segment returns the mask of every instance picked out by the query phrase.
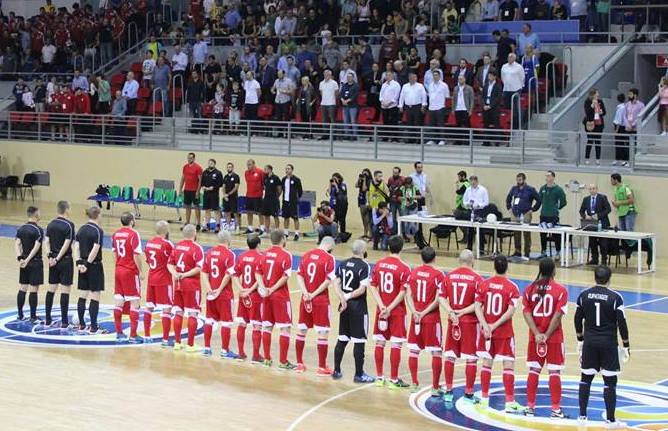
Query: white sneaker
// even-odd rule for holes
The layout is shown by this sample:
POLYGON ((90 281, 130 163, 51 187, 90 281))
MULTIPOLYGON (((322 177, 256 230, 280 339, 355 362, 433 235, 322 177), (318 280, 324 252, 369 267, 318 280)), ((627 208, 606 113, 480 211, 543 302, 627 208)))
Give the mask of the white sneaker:
POLYGON ((585 165, 589 165, 590 163, 590 161, 589 160, 585 160, 584 164, 585 162, 585 165))
POLYGON ((586 426, 588 420, 586 416, 579 416, 577 420, 579 425, 582 426, 586 426))
POLYGON ((627 425, 625 422, 617 421, 612 422, 606 421, 606 425, 605 428, 607 429, 616 430, 623 429, 627 429, 627 425))
POLYGON ((445 146, 446 144, 446 142, 442 140, 438 142, 438 146, 445 146))
POLYGON ((595 163, 597 166, 600 166, 600 161, 598 160, 596 160, 595 163))
POLYGON ((616 166, 618 165, 618 161, 616 160, 612 162, 612 166, 616 166))
POLYGON ((664 131, 659 135, 662 136, 668 136, 668 132, 664 131))
POLYGON ((428 141, 427 141, 425 145, 430 146, 434 145, 436 143, 432 140, 428 141))
POLYGON ((624 167, 628 167, 629 165, 629 163, 625 161, 625 162, 622 163, 623 168, 624 167))

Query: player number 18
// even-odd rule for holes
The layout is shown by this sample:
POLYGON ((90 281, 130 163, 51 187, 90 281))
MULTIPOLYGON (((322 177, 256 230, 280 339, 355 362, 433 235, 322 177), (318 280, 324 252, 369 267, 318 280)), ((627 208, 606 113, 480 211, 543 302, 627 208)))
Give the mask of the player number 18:
POLYGON ((380 279, 381 277, 380 283, 381 291, 386 292, 384 293, 391 294, 393 291, 393 274, 394 273, 381 271, 380 274, 380 279))

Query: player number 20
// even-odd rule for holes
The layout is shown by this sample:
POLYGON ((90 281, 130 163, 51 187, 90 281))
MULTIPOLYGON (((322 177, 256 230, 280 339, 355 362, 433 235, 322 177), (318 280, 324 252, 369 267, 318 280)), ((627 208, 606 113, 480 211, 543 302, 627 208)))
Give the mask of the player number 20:
POLYGON ((554 298, 550 295, 543 295, 534 294, 532 297, 532 301, 536 304, 533 309, 533 316, 538 317, 548 317, 552 316, 554 308, 554 298))
POLYGON ((502 312, 502 307, 503 299, 501 294, 491 292, 487 292, 486 309, 486 313, 489 315, 500 316, 502 312))

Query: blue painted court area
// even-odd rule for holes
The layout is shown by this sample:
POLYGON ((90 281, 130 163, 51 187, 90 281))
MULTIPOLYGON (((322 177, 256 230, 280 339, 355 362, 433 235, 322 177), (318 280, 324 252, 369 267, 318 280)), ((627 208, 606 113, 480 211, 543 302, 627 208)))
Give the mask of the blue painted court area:
MULTIPOLYGON (((668 314, 668 296, 639 292, 624 290, 617 290, 622 296, 624 300, 626 308, 634 310, 668 314)), ((0 237, 5 237, 14 238, 16 233, 17 226, 0 224, 0 237)), ((570 299, 573 303, 581 291, 589 286, 567 284, 568 291, 570 299)), ((522 292, 531 282, 530 280, 516 279, 512 279, 519 287, 522 292)), ((111 240, 109 235, 105 235, 103 246, 108 249, 111 248, 111 240)), ((297 269, 301 258, 300 256, 294 256, 293 263, 293 269, 297 269)), ((243 253, 243 249, 234 249, 235 254, 243 253)), ((204 246, 205 252, 211 246, 204 246)))

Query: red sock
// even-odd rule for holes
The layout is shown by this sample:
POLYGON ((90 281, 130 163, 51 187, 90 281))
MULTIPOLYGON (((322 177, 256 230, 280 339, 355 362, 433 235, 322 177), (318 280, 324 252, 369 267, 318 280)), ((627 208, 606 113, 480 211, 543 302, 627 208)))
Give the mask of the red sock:
POLYGON ((121 334, 122 332, 122 307, 115 306, 113 310, 115 330, 117 334, 121 334))
POLYGON ((271 328, 267 328, 262 331, 262 340, 264 355, 265 360, 271 360, 271 343, 272 335, 271 328))
POLYGON ((231 328, 228 326, 221 326, 221 346, 224 351, 229 351, 229 348, 231 336, 231 328))
POLYGON ((440 352, 435 353, 437 354, 432 355, 432 389, 439 389, 440 383, 441 368, 442 358, 440 352))
POLYGON ((474 386, 477 373, 477 360, 467 360, 466 364, 465 373, 466 381, 465 394, 474 394, 474 386))
POLYGON ((183 315, 179 314, 176 314, 173 319, 174 334, 175 338, 175 343, 181 343, 181 336, 183 320, 183 315))
MULTIPOLYGON (((409 361, 408 359, 409 366, 409 370, 411 375, 412 383, 415 385, 419 385, 418 378, 418 363, 419 351, 413 350, 409 350, 409 361)), ((393 348, 391 351, 391 357, 395 349, 393 348)))
POLYGON ((151 336, 152 314, 152 310, 146 308, 143 312, 143 317, 144 335, 145 337, 149 337, 151 336))
POLYGON ((240 357, 241 356, 245 356, 245 340, 246 328, 245 324, 244 326, 238 325, 236 334, 237 340, 237 345, 240 357))
POLYGON ((491 376, 491 368, 483 364, 481 371, 480 378, 481 384, 482 398, 489 398, 489 392, 491 376))
POLYGON ((504 385, 506 402, 510 402, 514 401, 514 382, 515 378, 513 369, 507 368, 509 369, 504 369, 503 376, 503 383, 504 385))
POLYGON ((327 368, 326 364, 328 351, 328 339, 318 339, 317 344, 318 358, 319 368, 327 368))
POLYGON ((297 334, 295 340, 296 360, 298 364, 303 364, 303 353, 305 345, 305 336, 300 334, 297 334))
POLYGON ((444 362, 444 374, 446 386, 446 391, 452 391, 455 365, 455 358, 447 357, 444 362))
POLYGON ((131 328, 130 337, 135 337, 137 336, 137 332, 139 317, 139 311, 136 309, 131 309, 129 314, 130 316, 130 326, 131 328))
POLYGON ((560 370, 551 370, 549 376, 549 388, 551 396, 552 410, 559 410, 561 401, 562 393, 562 387, 560 374, 560 370))
POLYGON ((171 323, 171 318, 170 314, 165 313, 161 313, 161 320, 163 332, 163 340, 167 341, 169 339, 169 335, 171 323))
POLYGON ((536 402, 537 391, 541 369, 531 367, 529 371, 527 378, 526 386, 527 394, 527 407, 531 408, 535 408, 536 402))
POLYGON ((196 333, 197 325, 197 318, 194 316, 189 316, 188 319, 188 344, 189 346, 193 346, 196 333))
POLYGON ((384 354, 384 344, 380 344, 376 343, 375 350, 374 354, 376 367, 376 373, 377 377, 382 378, 383 376, 384 354))
POLYGON ((211 341, 213 329, 213 325, 211 323, 207 322, 204 326, 204 340, 205 348, 210 348, 211 346, 211 341))
POLYGON ((398 380, 398 373, 401 357, 401 345, 391 347, 390 356, 391 373, 390 378, 392 380, 398 380))
POLYGON ((287 362, 288 358, 288 352, 290 340, 290 334, 281 333, 279 339, 279 343, 280 363, 283 364, 287 362))
POLYGON ((259 358, 260 356, 260 347, 262 339, 262 330, 253 328, 252 333, 252 342, 253 358, 259 358))

